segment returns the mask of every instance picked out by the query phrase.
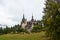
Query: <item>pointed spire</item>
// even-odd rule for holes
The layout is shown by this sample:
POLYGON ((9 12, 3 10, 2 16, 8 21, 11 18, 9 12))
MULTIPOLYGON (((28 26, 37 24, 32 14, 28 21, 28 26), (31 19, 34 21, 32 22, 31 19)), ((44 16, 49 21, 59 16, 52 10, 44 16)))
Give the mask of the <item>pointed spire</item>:
POLYGON ((33 18, 33 13, 32 15, 32 20, 33 18))
POLYGON ((25 21, 26 20, 24 15, 23 13, 23 17, 22 21, 25 21))
POLYGON ((22 22, 25 22, 26 20, 24 14, 24 9, 23 12, 23 17, 22 22))
POLYGON ((33 14, 32 12, 32 17, 31 21, 34 21, 33 14))
POLYGON ((23 19, 25 19, 24 14, 23 15, 23 19))
POLYGON ((23 9, 23 20, 25 20, 24 11, 23 9))

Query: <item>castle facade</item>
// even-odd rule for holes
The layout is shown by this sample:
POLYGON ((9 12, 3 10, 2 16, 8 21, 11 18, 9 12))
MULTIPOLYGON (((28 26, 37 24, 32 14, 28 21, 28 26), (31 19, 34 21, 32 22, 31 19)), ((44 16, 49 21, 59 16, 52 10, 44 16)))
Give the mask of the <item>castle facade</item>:
POLYGON ((35 22, 33 21, 35 21, 32 14, 32 18, 28 23, 24 16, 24 13, 23 16, 21 23, 21 27, 29 32, 33 29, 34 25, 35 22))

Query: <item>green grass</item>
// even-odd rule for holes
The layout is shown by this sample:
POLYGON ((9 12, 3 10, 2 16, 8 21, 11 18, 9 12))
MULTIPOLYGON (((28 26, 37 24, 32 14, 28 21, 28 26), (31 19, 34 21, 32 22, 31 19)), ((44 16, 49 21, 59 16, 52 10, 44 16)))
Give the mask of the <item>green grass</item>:
POLYGON ((41 32, 39 33, 35 33, 25 34, 27 33, 23 34, 10 34, 0 35, 0 40, 47 40, 45 36, 45 32, 41 32))

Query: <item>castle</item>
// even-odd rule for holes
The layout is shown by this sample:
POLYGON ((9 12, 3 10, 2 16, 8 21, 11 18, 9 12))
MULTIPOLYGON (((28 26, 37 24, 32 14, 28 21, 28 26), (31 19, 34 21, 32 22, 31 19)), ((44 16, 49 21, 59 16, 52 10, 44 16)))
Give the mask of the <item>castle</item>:
POLYGON ((32 18, 31 21, 27 22, 27 21, 24 16, 24 15, 23 13, 23 18, 21 22, 21 27, 29 32, 33 29, 34 25, 35 22, 33 21, 35 21, 32 14, 32 18))

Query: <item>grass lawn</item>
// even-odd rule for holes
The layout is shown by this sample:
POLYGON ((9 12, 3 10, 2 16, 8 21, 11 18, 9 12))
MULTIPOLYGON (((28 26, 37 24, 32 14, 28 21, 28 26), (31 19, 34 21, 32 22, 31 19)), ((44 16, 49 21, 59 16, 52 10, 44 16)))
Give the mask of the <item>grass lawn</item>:
POLYGON ((39 33, 35 33, 25 34, 27 33, 23 34, 10 34, 0 35, 0 40, 47 40, 45 36, 45 32, 41 32, 39 33))

